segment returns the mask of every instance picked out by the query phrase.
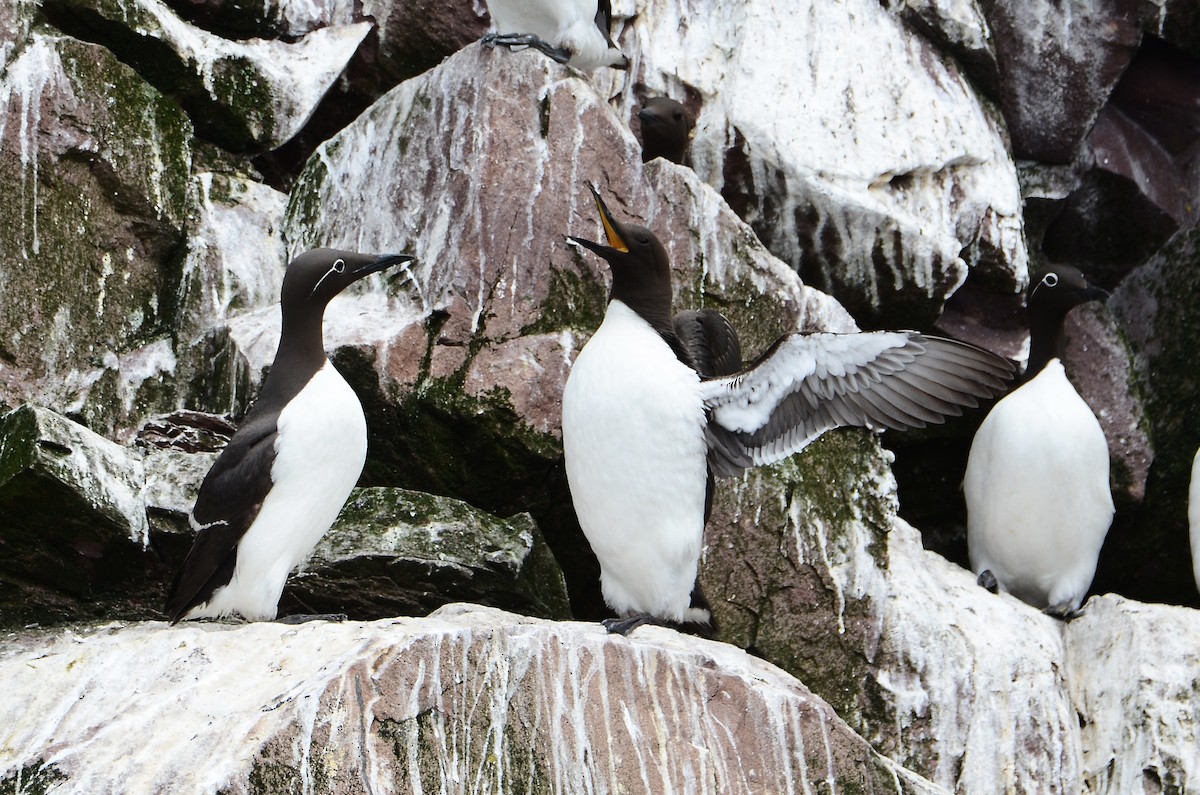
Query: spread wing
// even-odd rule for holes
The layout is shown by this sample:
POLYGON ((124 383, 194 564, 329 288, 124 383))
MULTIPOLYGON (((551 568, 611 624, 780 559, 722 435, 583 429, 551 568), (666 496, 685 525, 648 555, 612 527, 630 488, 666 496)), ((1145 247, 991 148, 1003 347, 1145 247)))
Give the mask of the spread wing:
POLYGON ((789 334, 779 339, 751 368, 737 374, 702 382, 702 393, 710 414, 707 429, 710 468, 719 476, 735 476, 750 466, 775 462, 795 453, 825 431, 841 426, 904 430, 936 423, 1003 392, 1015 373, 1015 366, 1007 360, 969 344, 909 331, 842 334, 789 334))
POLYGON ((692 366, 702 377, 708 378, 737 373, 742 367, 740 343, 735 330, 723 315, 711 309, 681 311, 673 318, 673 327, 680 346, 688 357, 684 362, 692 366))
POLYGON ((249 421, 235 434, 205 477, 189 520, 199 533, 174 583, 165 608, 172 623, 179 621, 193 607, 208 600, 216 587, 230 580, 236 560, 236 545, 254 520, 271 486, 270 471, 275 455, 276 426, 274 414, 249 421))

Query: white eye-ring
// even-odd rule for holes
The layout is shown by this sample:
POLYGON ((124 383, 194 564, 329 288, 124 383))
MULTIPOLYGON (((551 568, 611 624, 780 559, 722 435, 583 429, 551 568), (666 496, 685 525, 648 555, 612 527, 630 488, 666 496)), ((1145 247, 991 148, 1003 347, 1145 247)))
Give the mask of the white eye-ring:
POLYGON ((332 267, 333 271, 340 274, 345 271, 345 263, 343 259, 339 258, 334 263, 332 267))
POLYGON ((1054 273, 1048 273, 1043 278, 1041 283, 1046 286, 1051 288, 1056 287, 1059 281, 1058 275, 1054 273))

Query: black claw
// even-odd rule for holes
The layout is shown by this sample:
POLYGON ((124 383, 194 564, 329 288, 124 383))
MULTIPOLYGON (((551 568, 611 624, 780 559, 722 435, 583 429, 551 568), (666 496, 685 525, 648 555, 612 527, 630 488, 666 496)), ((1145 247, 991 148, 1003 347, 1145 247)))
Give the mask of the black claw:
POLYGON ((508 47, 523 46, 531 47, 538 50, 559 63, 565 64, 569 62, 571 54, 568 50, 555 47, 539 37, 532 34, 497 34, 493 33, 485 36, 481 41, 485 46, 492 47, 500 44, 508 47))
POLYGON ((611 618, 602 620, 601 623, 609 633, 627 636, 631 631, 644 624, 665 625, 663 621, 647 613, 640 613, 620 618, 611 618))
POLYGON ((998 583, 993 573, 989 570, 985 570, 978 575, 977 584, 994 594, 998 592, 998 583))
POLYGON ((1042 611, 1048 615, 1068 623, 1078 618, 1083 615, 1083 608, 1073 609, 1068 603, 1058 605, 1054 605, 1046 608, 1042 611))

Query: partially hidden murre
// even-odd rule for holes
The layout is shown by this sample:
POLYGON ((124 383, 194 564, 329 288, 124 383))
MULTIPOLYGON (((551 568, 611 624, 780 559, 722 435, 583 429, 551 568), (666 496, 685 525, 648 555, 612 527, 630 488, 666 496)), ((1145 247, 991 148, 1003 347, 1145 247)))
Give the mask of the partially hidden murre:
POLYGON ((612 14, 610 0, 488 0, 487 5, 495 30, 483 39, 485 46, 533 47, 556 61, 584 70, 605 66, 626 70, 630 62, 611 39, 612 14))
POLYGON ((1079 304, 1107 298, 1107 292, 1088 284, 1082 273, 1069 266, 1056 266, 1035 276, 1027 301, 1030 327, 1030 354, 1022 384, 994 406, 975 434, 963 483, 968 511, 968 543, 971 565, 984 588, 1003 590, 1048 613, 1065 619, 1076 615, 1092 581, 1100 552, 1115 511, 1109 485, 1109 453, 1105 436, 1093 412, 1069 382, 1061 361, 1066 314, 1079 304))
POLYGON ((332 524, 358 478, 365 462, 367 444, 365 416, 357 396, 328 360, 323 346, 323 317, 327 303, 351 284, 367 276, 414 260, 409 255, 372 255, 318 248, 296 257, 286 269, 281 296, 282 330, 278 350, 260 394, 243 423, 205 476, 189 520, 198 535, 168 595, 165 610, 172 623, 187 619, 236 616, 249 620, 274 620, 286 577, 300 564, 332 524))
POLYGON ((710 513, 714 476, 734 477, 752 466, 776 462, 799 451, 824 432, 840 426, 904 429, 937 422, 1002 391, 1015 370, 1009 361, 965 343, 905 331, 839 334, 794 332, 779 339, 749 367, 742 369, 736 333, 724 318, 712 310, 673 316, 671 267, 665 249, 650 229, 617 222, 592 188, 608 245, 569 238, 608 261, 613 278, 605 319, 575 360, 563 394, 563 443, 569 485, 579 522, 600 562, 603 598, 620 618, 605 622, 610 631, 625 634, 643 623, 710 624, 712 618, 696 581, 705 524, 710 513))

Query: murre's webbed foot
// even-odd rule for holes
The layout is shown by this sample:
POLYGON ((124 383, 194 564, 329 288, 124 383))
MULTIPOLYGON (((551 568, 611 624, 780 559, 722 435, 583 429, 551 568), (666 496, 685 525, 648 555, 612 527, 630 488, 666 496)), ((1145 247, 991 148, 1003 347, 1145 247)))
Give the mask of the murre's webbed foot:
POLYGON ((1057 605, 1052 605, 1044 609, 1043 612, 1048 615, 1061 620, 1065 622, 1069 622, 1083 615, 1083 607, 1073 608, 1070 603, 1065 602, 1057 605))
POLYGON ((316 621, 343 622, 347 620, 348 616, 343 613, 331 613, 327 614, 300 614, 283 617, 275 619, 275 623, 290 625, 296 625, 316 621))
POLYGON ((996 578, 990 570, 984 570, 979 575, 977 579, 977 584, 994 594, 998 593, 998 583, 996 578))
POLYGON ((499 45, 510 47, 519 46, 525 46, 535 48, 559 63, 565 64, 569 62, 571 54, 568 50, 555 47, 534 34, 489 34, 482 39, 484 46, 492 47, 499 45))
POLYGON ((610 634, 617 634, 626 636, 634 629, 645 624, 668 626, 666 622, 648 613, 636 613, 625 617, 604 619, 600 622, 610 634))

